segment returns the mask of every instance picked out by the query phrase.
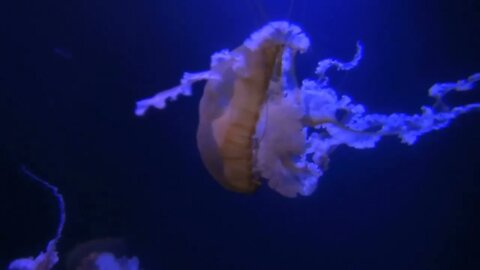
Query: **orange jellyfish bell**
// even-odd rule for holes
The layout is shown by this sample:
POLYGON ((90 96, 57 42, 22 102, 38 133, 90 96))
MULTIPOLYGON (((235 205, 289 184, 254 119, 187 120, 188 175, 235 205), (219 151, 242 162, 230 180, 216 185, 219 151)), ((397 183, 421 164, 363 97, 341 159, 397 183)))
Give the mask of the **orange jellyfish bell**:
MULTIPOLYGON (((225 50, 213 55, 210 71, 193 74, 185 74, 180 86, 160 93, 151 99, 143 100, 137 103, 137 115, 143 115, 149 106, 154 106, 161 109, 165 107, 165 102, 167 98, 175 99, 178 94, 190 95, 190 85, 197 80, 208 80, 199 107, 199 125, 197 133, 197 142, 201 157, 208 170, 215 179, 226 188, 237 192, 248 193, 254 192, 260 184, 258 169, 255 161, 261 134, 258 127, 261 113, 266 103, 267 96, 281 94, 286 90, 281 88, 287 86, 297 88, 292 67, 294 54, 299 51, 303 52, 309 47, 309 41, 299 27, 285 22, 275 22, 269 24, 255 33, 240 46, 231 52, 225 50), (286 84, 282 80, 282 75, 293 79, 286 84)), ((298 131, 302 131, 300 125, 298 131)))
POLYGON ((430 88, 429 95, 436 100, 435 104, 442 104, 440 112, 434 107, 422 106, 422 114, 409 115, 396 113, 390 115, 366 114, 363 105, 351 104, 351 98, 344 95, 338 96, 335 90, 328 86, 327 70, 332 66, 340 70, 348 70, 356 67, 362 56, 362 47, 357 43, 357 52, 351 62, 343 62, 333 59, 326 59, 319 62, 315 72, 319 78, 315 80, 303 80, 299 87, 294 71, 294 60, 297 53, 308 49, 310 41, 298 26, 284 21, 270 23, 254 33, 233 51, 223 50, 212 55, 210 70, 196 73, 185 73, 179 86, 163 91, 150 98, 138 101, 135 113, 140 116, 151 106, 161 109, 166 108, 166 100, 174 100, 180 95, 191 95, 192 84, 198 81, 207 80, 199 108, 199 124, 197 134, 197 144, 203 162, 210 173, 221 185, 230 190, 243 193, 253 193, 263 180, 268 181, 268 186, 286 197, 307 196, 315 190, 318 180, 328 167, 329 155, 341 144, 359 149, 372 148, 384 135, 397 135, 405 144, 413 144, 421 134, 446 127, 450 121, 459 115, 480 108, 480 104, 476 103, 449 109, 440 98, 451 91, 464 91, 472 89, 475 83, 480 80, 480 74, 475 74, 464 80, 453 83, 436 84, 430 88))
MULTIPOLYGON (((203 161, 210 173, 225 187, 234 191, 249 193, 255 191, 260 183, 258 174, 255 167, 255 156, 258 142, 261 138, 256 132, 262 110, 268 95, 274 91, 284 91, 280 89, 271 89, 281 87, 279 82, 283 66, 291 63, 284 63, 282 57, 285 51, 305 50, 308 46, 308 39, 301 33, 300 29, 293 25, 277 23, 272 24, 256 33, 249 40, 229 54, 224 56, 226 61, 220 61, 211 68, 221 79, 208 79, 200 104, 199 113, 200 117, 197 138, 198 147, 203 161), (294 36, 287 36, 290 32, 294 36)), ((288 70, 293 73, 293 68, 288 70)))

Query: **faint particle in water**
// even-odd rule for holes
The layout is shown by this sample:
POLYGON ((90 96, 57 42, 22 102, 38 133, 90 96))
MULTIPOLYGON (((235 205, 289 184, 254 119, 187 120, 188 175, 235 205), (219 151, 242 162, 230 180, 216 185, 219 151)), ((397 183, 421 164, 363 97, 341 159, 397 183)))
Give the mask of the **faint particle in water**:
POLYGON ((181 95, 190 96, 193 83, 207 80, 199 107, 199 124, 197 132, 197 143, 203 163, 214 179, 227 189, 243 193, 253 193, 264 179, 272 189, 287 197, 308 196, 315 190, 318 180, 326 171, 330 154, 340 145, 345 145, 358 149, 373 148, 382 137, 388 135, 398 136, 403 143, 411 145, 423 134, 447 127, 451 120, 462 114, 480 109, 480 102, 451 108, 442 100, 443 96, 452 91, 468 91, 474 88, 476 82, 480 81, 480 72, 458 82, 434 84, 429 90, 429 95, 435 100, 433 106, 422 106, 420 114, 409 115, 401 113, 385 114, 366 114, 364 105, 352 103, 351 97, 338 94, 328 83, 327 70, 333 67, 345 71, 356 67, 362 57, 362 46, 357 42, 357 51, 351 61, 345 63, 335 59, 326 59, 319 62, 316 69, 317 79, 305 79, 299 86, 294 70, 294 61, 298 52, 302 53, 308 49, 310 41, 300 27, 285 21, 269 23, 254 33, 233 51, 223 50, 212 55, 209 70, 196 73, 185 73, 179 85, 137 102, 135 113, 142 117, 150 107, 165 109, 168 100, 174 101, 181 95))
POLYGON ((53 49, 53 53, 58 56, 62 58, 67 60, 71 60, 73 58, 73 54, 68 50, 64 48, 60 48, 58 47, 53 49))

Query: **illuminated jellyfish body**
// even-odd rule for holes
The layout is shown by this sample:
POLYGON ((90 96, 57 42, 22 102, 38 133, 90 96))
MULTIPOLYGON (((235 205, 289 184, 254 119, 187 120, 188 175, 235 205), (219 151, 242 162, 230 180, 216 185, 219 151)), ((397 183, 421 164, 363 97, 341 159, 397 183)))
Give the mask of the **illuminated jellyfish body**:
POLYGON ((160 92, 154 96, 137 102, 136 114, 142 116, 150 106, 165 109, 167 100, 175 100, 180 95, 191 95, 192 84, 198 81, 207 80, 199 108, 199 124, 197 134, 197 144, 203 162, 212 176, 227 189, 244 193, 254 192, 264 178, 270 187, 286 197, 294 197, 300 194, 308 197, 315 190, 318 180, 328 167, 329 156, 336 147, 343 144, 358 149, 373 148, 383 135, 397 135, 403 143, 413 144, 419 135, 446 127, 450 121, 459 115, 480 108, 480 103, 450 108, 443 103, 442 97, 450 91, 469 91, 480 78, 480 73, 474 74, 467 79, 452 83, 434 84, 428 94, 436 100, 433 107, 423 106, 421 114, 410 115, 395 113, 390 115, 366 114, 362 105, 352 103, 348 96, 338 96, 335 90, 328 86, 328 79, 325 74, 331 66, 341 70, 349 70, 357 65, 362 56, 362 47, 357 43, 357 52, 352 61, 344 63, 334 59, 327 59, 319 62, 316 70, 317 80, 304 80, 299 87, 294 70, 294 61, 297 53, 306 51, 311 42, 298 26, 283 21, 270 23, 254 33, 233 51, 224 50, 212 55, 210 70, 196 73, 185 73, 179 86, 160 92))

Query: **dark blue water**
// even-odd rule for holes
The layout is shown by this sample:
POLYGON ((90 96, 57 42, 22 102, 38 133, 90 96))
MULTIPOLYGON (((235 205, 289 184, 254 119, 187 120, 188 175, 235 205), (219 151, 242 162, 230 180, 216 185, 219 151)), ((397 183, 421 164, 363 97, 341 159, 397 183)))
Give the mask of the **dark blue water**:
MULTIPOLYGON (((300 25, 313 41, 309 51, 297 58, 298 78, 312 77, 316 62, 328 56, 348 60, 354 55, 356 41, 361 39, 365 48, 364 57, 358 68, 347 73, 333 74, 332 86, 367 106, 368 112, 389 113, 396 112, 417 113, 422 104, 431 104, 426 91, 435 82, 454 81, 480 71, 480 2, 475 0, 440 1, 428 0, 378 1, 338 0, 296 0, 290 9, 290 1, 153 0, 137 1, 34 1, 18 0, 2 4, 0 10, 0 112, 1 118, 0 139, 0 267, 4 268, 14 258, 37 255, 54 235, 58 220, 56 200, 45 190, 20 172, 21 165, 58 186, 66 201, 67 223, 58 248, 62 259, 55 269, 65 269, 64 256, 78 244, 93 239, 116 236, 125 239, 132 254, 138 256, 144 269, 480 269, 480 113, 465 115, 454 121, 449 128, 423 136, 413 147, 400 144, 396 138, 386 138, 374 149, 362 151, 341 147, 332 155, 331 166, 312 196, 293 199, 284 198, 264 186, 252 197, 224 191, 209 175, 200 160, 195 139, 201 85, 192 98, 183 98, 164 111, 153 111, 142 119, 133 115, 135 101, 177 84, 182 72, 208 69, 211 54, 221 49, 237 47, 247 36, 270 20, 288 19, 300 25)), ((471 93, 463 97, 453 96, 451 103, 480 102, 480 94, 471 93)))

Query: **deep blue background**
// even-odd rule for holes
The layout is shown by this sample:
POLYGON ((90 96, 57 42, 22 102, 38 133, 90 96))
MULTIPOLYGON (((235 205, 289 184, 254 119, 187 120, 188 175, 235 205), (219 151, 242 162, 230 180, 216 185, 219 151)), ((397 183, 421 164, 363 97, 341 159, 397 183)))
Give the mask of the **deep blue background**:
MULTIPOLYGON (((3 1, 0 7, 0 167, 0 269, 15 257, 36 255, 53 235, 57 220, 56 203, 50 194, 21 174, 19 168, 21 163, 59 187, 66 200, 68 221, 58 250, 64 255, 82 241, 110 236, 125 238, 146 269, 480 269, 480 115, 473 113, 459 118, 447 129, 424 136, 411 148, 392 138, 383 139, 376 149, 360 151, 341 147, 332 156, 331 167, 312 196, 293 199, 281 197, 264 186, 254 196, 243 196, 223 190, 207 173, 196 150, 197 105, 201 94, 200 85, 192 98, 183 98, 164 111, 152 111, 143 119, 133 115, 134 101, 176 84, 184 71, 196 71, 208 68, 210 54, 224 48, 234 49, 252 32, 271 19, 288 19, 299 24, 310 36, 312 43, 310 51, 298 58, 299 78, 312 77, 317 60, 329 57, 351 60, 357 39, 365 45, 364 58, 357 69, 347 73, 333 74, 333 85, 367 107, 370 112, 388 113, 397 112, 417 113, 421 104, 431 104, 426 91, 435 82, 458 80, 480 70, 480 2, 476 0, 435 1, 431 0, 366 1, 354 0, 295 0, 290 12, 289 1, 231 0, 55 1, 17 1, 3 1)), ((480 95, 472 93, 466 99, 453 97, 452 102, 480 101, 480 95)), ((63 261, 56 269, 64 269, 63 261)))

